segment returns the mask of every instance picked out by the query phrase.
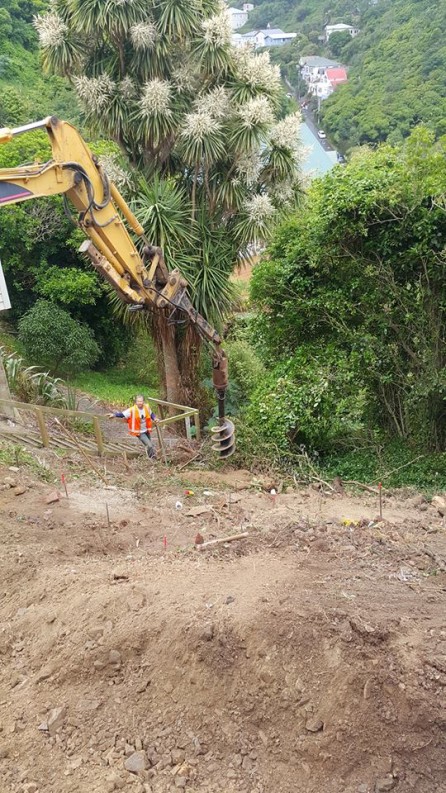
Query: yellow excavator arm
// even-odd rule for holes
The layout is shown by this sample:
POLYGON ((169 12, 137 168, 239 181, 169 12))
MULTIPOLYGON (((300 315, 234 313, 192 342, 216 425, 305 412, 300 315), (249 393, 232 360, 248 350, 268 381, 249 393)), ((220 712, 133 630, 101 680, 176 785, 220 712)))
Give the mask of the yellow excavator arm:
POLYGON ((101 166, 79 133, 72 125, 55 117, 49 117, 44 120, 13 129, 0 129, 0 143, 8 143, 13 137, 38 129, 46 129, 52 149, 52 159, 44 164, 37 163, 9 169, 0 169, 0 207, 42 197, 63 194, 78 212, 77 222, 88 238, 79 249, 89 257, 93 266, 112 286, 123 301, 131 305, 134 310, 160 310, 171 309, 185 314, 203 337, 213 344, 213 382, 217 393, 219 409, 219 424, 214 431, 214 449, 223 458, 230 457, 235 448, 233 424, 225 416, 225 393, 228 383, 228 364, 218 333, 194 308, 187 294, 187 283, 178 270, 168 271, 161 249, 152 245, 144 236, 144 230, 114 184, 110 182, 101 166), (146 243, 140 254, 129 233, 128 227, 146 243))

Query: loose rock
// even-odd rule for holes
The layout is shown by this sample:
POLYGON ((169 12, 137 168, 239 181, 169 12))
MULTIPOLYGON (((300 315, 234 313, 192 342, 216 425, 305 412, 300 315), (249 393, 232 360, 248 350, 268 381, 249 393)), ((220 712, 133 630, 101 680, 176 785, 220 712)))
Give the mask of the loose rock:
POLYGON ((380 778, 376 780, 375 787, 375 793, 385 793, 392 790, 396 786, 396 781, 394 777, 390 775, 385 776, 387 777, 380 778))
POLYGON ((24 486, 19 486, 14 489, 14 494, 15 496, 19 496, 27 492, 27 488, 24 486))
POLYGON ((184 762, 185 758, 185 752, 181 749, 173 749, 171 752, 172 762, 175 766, 176 765, 184 762))
POLYGON ((205 627, 201 635, 201 638, 206 641, 210 641, 213 639, 214 635, 215 628, 214 624, 211 623, 205 627))
POLYGON ((63 724, 66 713, 66 706, 63 706, 52 709, 49 713, 47 719, 47 730, 51 736, 55 735, 61 728, 63 724))
POLYGON ((124 765, 125 769, 130 772, 136 774, 140 773, 148 768, 148 759, 146 755, 145 751, 139 751, 134 753, 124 761, 124 765))
POLYGON ((446 499, 439 496, 434 496, 431 501, 432 505, 436 508, 441 517, 445 516, 446 512, 446 499))
POLYGON ((324 726, 324 724, 320 719, 314 718, 315 719, 310 719, 306 721, 305 727, 307 731, 314 733, 316 733, 323 730, 324 726))
POLYGON ((118 650, 112 649, 111 649, 109 653, 109 655, 108 659, 110 664, 116 665, 120 665, 121 663, 121 655, 118 650))
POLYGON ((47 495, 47 496, 45 500, 46 504, 56 503, 56 502, 60 501, 60 496, 58 492, 54 491, 47 495))

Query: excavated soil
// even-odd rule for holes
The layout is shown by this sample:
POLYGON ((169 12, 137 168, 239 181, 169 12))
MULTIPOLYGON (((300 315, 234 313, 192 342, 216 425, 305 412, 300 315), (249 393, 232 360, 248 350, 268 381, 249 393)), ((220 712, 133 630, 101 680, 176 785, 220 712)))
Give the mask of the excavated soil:
POLYGON ((420 497, 386 496, 383 521, 376 518, 376 496, 323 493, 307 487, 271 497, 248 472, 167 471, 159 464, 155 467, 108 474, 113 487, 92 484, 93 477, 69 481, 69 497, 46 503, 54 486, 39 482, 24 470, 0 469, 0 778, 0 793, 104 793, 122 789, 134 793, 373 793, 381 791, 440 793, 446 792, 446 622, 445 523, 438 513, 420 497), (198 531, 205 540, 247 530, 247 539, 198 551, 193 544, 198 531))

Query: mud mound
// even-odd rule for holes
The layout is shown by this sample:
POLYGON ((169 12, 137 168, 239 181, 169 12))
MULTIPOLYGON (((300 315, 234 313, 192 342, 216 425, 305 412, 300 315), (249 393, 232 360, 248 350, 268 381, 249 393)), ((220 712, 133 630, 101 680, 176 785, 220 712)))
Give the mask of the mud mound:
POLYGON ((226 490, 200 494, 187 503, 177 477, 164 484, 162 497, 135 497, 132 491, 85 490, 47 506, 48 488, 18 473, 24 493, 16 496, 12 487, 2 491, 0 623, 0 790, 5 793, 99 793, 122 789, 138 793, 353 793, 446 791, 445 727, 446 631, 444 606, 446 537, 442 521, 434 511, 396 502, 387 504, 388 521, 374 522, 371 499, 323 498, 311 492, 294 492, 273 503, 266 493, 250 489, 237 494, 226 490), (192 540, 198 528, 206 538, 239 530, 247 525, 250 539, 198 554, 192 540), (105 499, 113 505, 110 526, 102 513, 105 499), (205 507, 194 512, 189 503, 205 507), (178 497, 185 503, 176 511, 178 497))

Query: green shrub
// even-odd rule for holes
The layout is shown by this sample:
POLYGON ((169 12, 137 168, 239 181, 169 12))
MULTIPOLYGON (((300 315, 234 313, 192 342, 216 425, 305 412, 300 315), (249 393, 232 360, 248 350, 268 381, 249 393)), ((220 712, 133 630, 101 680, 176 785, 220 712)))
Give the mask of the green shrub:
POLYGON ((257 428, 258 434, 271 440, 284 455, 301 445, 318 451, 347 445, 363 431, 366 402, 366 392, 356 372, 354 357, 349 357, 332 346, 321 351, 308 346, 300 348, 288 362, 278 364, 265 378, 253 394, 245 415, 247 424, 257 428))
POLYGON ((230 375, 230 381, 238 386, 241 401, 246 401, 265 378, 266 372, 264 365, 251 345, 245 340, 236 340, 226 343, 225 349, 229 357, 230 375))
POLYGON ((67 311, 46 300, 39 300, 22 318, 19 323, 19 339, 22 343, 28 358, 50 368, 53 373, 73 374, 91 367, 99 357, 99 348, 89 328, 72 318, 67 311))

